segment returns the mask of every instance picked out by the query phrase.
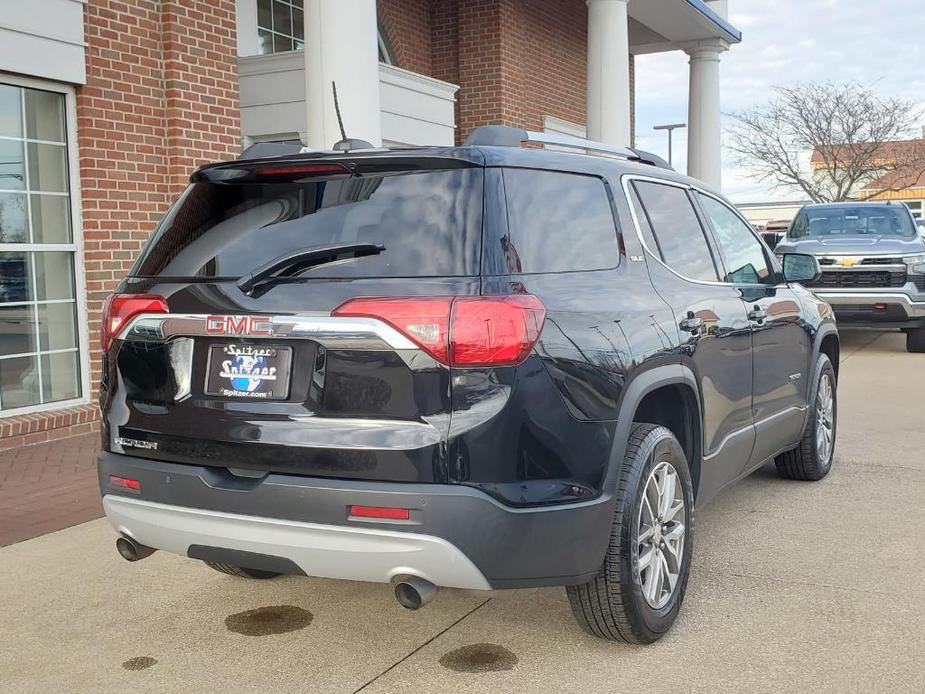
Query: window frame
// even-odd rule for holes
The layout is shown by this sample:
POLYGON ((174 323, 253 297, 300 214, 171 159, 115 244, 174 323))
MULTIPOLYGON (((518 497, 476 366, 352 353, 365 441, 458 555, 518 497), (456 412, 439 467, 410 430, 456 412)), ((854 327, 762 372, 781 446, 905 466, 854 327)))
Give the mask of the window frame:
MULTIPOLYGON (((81 203, 76 97, 76 92, 73 86, 56 82, 4 73, 0 78, 0 83, 22 88, 40 90, 64 95, 66 165, 68 180, 68 210, 70 217, 72 241, 68 244, 0 243, 0 252, 15 252, 62 251, 72 253, 74 262, 74 301, 76 313, 77 363, 81 373, 77 375, 81 391, 81 397, 64 400, 58 400, 4 410, 0 401, 0 418, 62 409, 89 404, 91 400, 91 383, 89 345, 88 312, 81 203)), ((35 352, 26 353, 39 355, 70 352, 74 350, 49 350, 44 352, 37 348, 35 352)), ((21 140, 25 143, 46 141, 27 138, 25 131, 21 140)), ((10 302, 14 305, 37 305, 37 301, 27 302, 10 302)), ((31 210, 31 195, 26 194, 27 210, 31 210)), ((41 380, 41 356, 38 360, 39 376, 41 380)), ((42 303, 69 303, 59 300, 42 303)), ((20 138, 2 138, 13 140, 20 138)))
POLYGON ((275 29, 273 15, 273 3, 277 1, 289 7, 290 17, 290 21, 292 18, 293 10, 298 10, 302 12, 304 18, 304 3, 302 7, 297 7, 293 0, 270 0, 271 27, 260 26, 258 4, 255 0, 254 7, 254 16, 258 55, 274 55, 295 52, 299 52, 304 50, 305 38, 300 39, 296 38, 295 25, 296 24, 292 23, 290 34, 275 29), (260 53, 260 30, 270 32, 272 45, 273 39, 277 35, 291 41, 294 48, 284 51, 271 50, 265 53, 260 53), (296 42, 301 40, 304 48, 295 48, 296 42))
POLYGON ((733 206, 714 193, 694 184, 662 178, 637 174, 623 174, 620 179, 638 241, 642 246, 646 254, 676 276, 685 281, 710 286, 749 287, 771 288, 780 286, 781 269, 773 254, 768 253, 766 246, 741 213, 733 206), (636 210, 632 202, 630 187, 633 181, 637 181, 667 185, 685 190, 702 227, 718 273, 721 269, 724 277, 727 272, 720 248, 710 221, 693 193, 700 193, 718 201, 733 211, 738 218, 745 224, 762 245, 762 249, 775 276, 776 284, 740 284, 723 281, 701 280, 690 278, 680 273, 665 263, 657 252, 653 252, 645 243, 636 210))
POLYGON ((758 243, 774 281, 767 283, 747 283, 725 282, 723 283, 739 287, 777 287, 783 284, 782 271, 774 255, 760 236, 746 219, 735 207, 716 195, 692 186, 693 198, 698 211, 702 215, 703 221, 711 236, 717 248, 719 260, 724 270, 724 276, 730 272, 726 266, 722 244, 714 226, 712 219, 706 210, 701 205, 698 194, 711 199, 717 202, 732 212, 745 226, 747 230, 758 243))

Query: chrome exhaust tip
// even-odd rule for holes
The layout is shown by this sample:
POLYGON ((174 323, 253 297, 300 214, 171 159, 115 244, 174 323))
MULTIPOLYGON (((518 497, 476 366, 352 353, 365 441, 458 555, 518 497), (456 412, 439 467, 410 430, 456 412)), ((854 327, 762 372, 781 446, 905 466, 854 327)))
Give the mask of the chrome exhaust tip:
POLYGON ((138 561, 147 557, 154 553, 155 549, 138 543, 133 539, 127 536, 120 536, 116 541, 116 548, 120 555, 126 560, 130 562, 138 561))
POLYGON ((405 576, 398 581, 395 585, 395 596, 400 605, 409 610, 416 610, 428 604, 435 596, 438 590, 438 587, 425 579, 415 576, 405 576))

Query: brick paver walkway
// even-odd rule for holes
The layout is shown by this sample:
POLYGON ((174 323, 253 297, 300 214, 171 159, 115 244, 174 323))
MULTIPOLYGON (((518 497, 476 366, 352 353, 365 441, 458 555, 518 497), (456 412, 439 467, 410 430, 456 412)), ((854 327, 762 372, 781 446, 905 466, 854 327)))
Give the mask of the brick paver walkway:
POLYGON ((94 433, 61 440, 0 452, 0 546, 8 545, 84 522, 102 516, 95 461, 99 445, 99 433, 94 433))

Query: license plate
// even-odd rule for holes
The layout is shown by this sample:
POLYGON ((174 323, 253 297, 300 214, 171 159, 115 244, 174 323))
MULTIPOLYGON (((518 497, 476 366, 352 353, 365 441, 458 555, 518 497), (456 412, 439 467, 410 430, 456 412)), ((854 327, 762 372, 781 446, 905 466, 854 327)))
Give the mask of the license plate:
POLYGON ((254 345, 223 344, 210 346, 207 370, 206 394, 232 398, 275 400, 282 400, 288 398, 291 357, 291 348, 254 345))

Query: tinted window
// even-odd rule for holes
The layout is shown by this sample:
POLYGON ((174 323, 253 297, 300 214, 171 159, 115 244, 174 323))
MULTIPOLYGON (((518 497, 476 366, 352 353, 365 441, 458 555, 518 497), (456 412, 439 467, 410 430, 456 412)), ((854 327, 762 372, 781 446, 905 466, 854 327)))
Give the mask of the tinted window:
POLYGON ((853 235, 913 237, 916 233, 915 225, 909 212, 903 205, 869 205, 824 206, 804 209, 795 218, 789 233, 790 238, 811 237, 836 237, 853 235))
POLYGON ((274 183, 193 183, 162 222, 133 272, 138 275, 238 277, 283 254, 303 248, 333 243, 374 242, 386 246, 382 254, 317 266, 302 273, 305 277, 362 277, 451 276, 479 274, 482 192, 482 172, 479 168, 448 171, 274 183))
POLYGON ((508 235, 500 239, 510 272, 539 273, 604 269, 615 267, 619 261, 617 233, 608 195, 602 181, 596 177, 534 170, 505 169, 503 174, 508 216, 508 235))
POLYGON ((639 211, 647 220, 640 224, 649 225, 659 249, 649 249, 660 256, 663 262, 680 274, 691 279, 713 281, 718 279, 712 256, 702 227, 686 191, 678 187, 645 182, 634 182, 643 209, 639 211))
POLYGON ((726 270, 725 281, 740 284, 775 284, 775 277, 769 266, 763 247, 753 233, 750 227, 739 218, 737 214, 724 204, 713 198, 698 194, 699 200, 714 229, 726 270))

